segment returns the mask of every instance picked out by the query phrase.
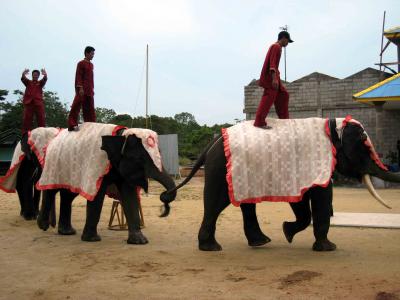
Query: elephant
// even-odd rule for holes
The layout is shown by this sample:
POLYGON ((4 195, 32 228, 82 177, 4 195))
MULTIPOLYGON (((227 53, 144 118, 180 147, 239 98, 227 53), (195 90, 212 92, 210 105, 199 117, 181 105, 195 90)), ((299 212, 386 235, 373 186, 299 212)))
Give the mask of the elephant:
MULTIPOLYGON (((149 155, 144 148, 140 139, 133 135, 127 137, 121 136, 123 129, 118 131, 117 136, 102 136, 102 144, 101 149, 105 151, 111 164, 111 169, 104 177, 99 189, 93 201, 87 201, 86 218, 86 222, 81 237, 81 241, 96 242, 102 240, 97 231, 97 227, 101 214, 103 203, 107 188, 111 185, 115 186, 121 202, 128 226, 128 244, 144 244, 148 243, 148 239, 143 234, 140 227, 139 202, 137 191, 137 187, 142 187, 147 193, 148 187, 148 178, 152 178, 162 184, 167 190, 175 188, 175 183, 163 167, 161 172, 154 164, 149 155)), ((58 233, 62 235, 68 235, 77 234, 71 223, 72 201, 79 195, 65 188, 45 189, 41 208, 37 221, 39 228, 45 231, 49 228, 49 212, 55 200, 56 193, 60 191, 60 213, 58 225, 58 233)), ((160 199, 164 204, 164 212, 161 217, 168 215, 169 209, 169 203, 174 200, 176 196, 176 191, 168 194, 164 192, 160 195, 160 199)))
MULTIPOLYGON (((28 135, 24 134, 22 137, 20 142, 22 151, 24 152, 25 156, 21 162, 18 172, 16 182, 16 189, 20 204, 20 215, 24 217, 25 220, 36 220, 39 212, 39 205, 41 193, 35 186, 41 175, 42 169, 37 157, 34 154, 28 142, 28 135)), ((53 228, 55 225, 55 207, 52 205, 49 217, 49 222, 53 228)))
MULTIPOLYGON (((190 181, 199 168, 204 165, 205 178, 204 195, 204 215, 198 235, 198 245, 200 250, 207 251, 219 251, 223 249, 215 238, 216 222, 221 212, 230 204, 228 186, 226 178, 227 172, 227 161, 224 150, 223 138, 221 134, 208 144, 198 159, 188 177, 173 189, 167 192, 173 193, 190 181)), ((340 138, 335 130, 336 126, 336 119, 329 119, 331 143, 336 147, 336 171, 348 177, 364 180, 367 184, 369 190, 377 200, 386 205, 373 188, 369 176, 375 176, 387 181, 400 182, 400 176, 390 172, 382 170, 371 158, 368 148, 364 143, 368 137, 362 127, 356 124, 348 123, 340 138)), ((310 225, 312 218, 315 241, 312 247, 313 251, 331 251, 336 249, 336 245, 328 239, 328 234, 332 209, 332 181, 326 187, 316 186, 309 188, 298 203, 289 203, 296 218, 294 222, 284 222, 282 226, 284 235, 290 244, 295 235, 310 225)), ((255 203, 242 203, 240 206, 242 213, 244 225, 244 233, 249 246, 260 246, 272 241, 262 232, 257 219, 255 203)))

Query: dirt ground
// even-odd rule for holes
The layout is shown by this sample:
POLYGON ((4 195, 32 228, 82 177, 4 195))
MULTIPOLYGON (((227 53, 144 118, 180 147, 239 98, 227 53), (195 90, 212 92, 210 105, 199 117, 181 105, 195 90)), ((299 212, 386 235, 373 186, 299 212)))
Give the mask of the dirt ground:
MULTIPOLYGON (((143 246, 126 245, 127 231, 109 231, 107 227, 112 201, 106 198, 99 230, 103 241, 96 243, 87 243, 79 241, 85 218, 85 201, 82 197, 75 201, 73 209, 73 224, 79 234, 72 236, 59 236, 54 228, 44 232, 38 229, 35 221, 24 221, 19 215, 19 206, 16 194, 0 193, 0 299, 231 299, 400 299, 400 230, 331 227, 329 238, 339 246, 335 252, 319 253, 311 251, 313 236, 311 227, 296 236, 292 244, 286 242, 281 229, 282 221, 294 219, 287 203, 265 203, 258 205, 258 216, 263 231, 273 240, 270 244, 257 248, 248 247, 242 229, 242 219, 240 209, 232 206, 228 207, 221 216, 217 228, 217 239, 223 247, 222 252, 202 252, 197 249, 197 235, 203 213, 202 198, 202 178, 194 178, 178 195, 177 201, 173 202, 170 217, 162 219, 158 217, 161 203, 157 196, 163 189, 155 183, 151 183, 150 194, 142 200, 146 227, 142 230, 151 243, 143 246)), ((390 211, 380 205, 363 189, 335 188, 334 193, 334 210, 344 212, 373 212, 400 213, 400 189, 380 190, 382 197, 394 207, 390 211)))

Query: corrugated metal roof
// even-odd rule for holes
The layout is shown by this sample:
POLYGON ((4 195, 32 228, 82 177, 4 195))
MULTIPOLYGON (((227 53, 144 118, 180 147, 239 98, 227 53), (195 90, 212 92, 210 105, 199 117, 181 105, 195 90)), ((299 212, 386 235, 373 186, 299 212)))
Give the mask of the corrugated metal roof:
POLYGON ((21 133, 20 129, 9 129, 0 133, 0 145, 15 145, 21 138, 21 133))
POLYGON ((391 28, 384 31, 384 36, 392 42, 397 45, 400 45, 400 26, 392 28, 391 28))
POLYGON ((353 95, 353 99, 360 102, 383 101, 400 101, 400 73, 395 75, 368 88, 360 92, 353 95))

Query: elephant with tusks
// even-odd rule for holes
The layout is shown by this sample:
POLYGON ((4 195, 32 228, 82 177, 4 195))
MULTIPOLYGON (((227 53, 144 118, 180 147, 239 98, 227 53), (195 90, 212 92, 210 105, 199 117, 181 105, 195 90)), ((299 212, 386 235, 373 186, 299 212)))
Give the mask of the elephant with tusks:
MULTIPOLYGON (((374 198, 385 206, 390 208, 377 193, 371 183, 370 176, 375 176, 384 180, 394 182, 400 182, 400 176, 386 170, 380 161, 372 155, 374 151, 368 136, 360 123, 348 117, 344 119, 320 119, 315 122, 322 123, 329 145, 329 151, 333 152, 334 169, 342 175, 363 181, 374 198)), ((230 155, 226 142, 226 131, 222 136, 218 136, 204 149, 187 178, 175 188, 166 193, 173 193, 190 181, 199 168, 204 165, 205 176, 204 197, 204 215, 198 235, 199 250, 208 251, 218 251, 223 249, 215 238, 216 222, 221 212, 232 202, 233 192, 229 183, 231 162, 226 159, 230 155)), ((328 239, 328 234, 332 209, 332 181, 329 175, 325 184, 315 185, 309 185, 295 202, 288 201, 293 211, 296 220, 283 222, 283 232, 288 242, 292 243, 294 236, 309 226, 312 220, 315 239, 312 249, 316 251, 331 251, 336 249, 336 245, 328 239)), ((270 242, 270 238, 263 233, 259 225, 256 213, 256 200, 252 203, 239 203, 243 215, 244 231, 249 246, 260 246, 270 242)), ((256 131, 260 134, 270 134, 271 130, 255 129, 250 121, 248 125, 243 125, 248 131, 256 131)), ((296 143, 300 143, 304 147, 310 147, 305 139, 312 133, 304 129, 305 133, 296 143)), ((243 156, 250 158, 254 156, 259 157, 252 152, 251 146, 242 147, 243 156)), ((294 120, 276 120, 276 122, 291 122, 297 126, 301 126, 301 119, 294 120)), ((262 144, 263 156, 271 155, 268 144, 262 144)), ((290 135, 279 136, 281 145, 284 139, 292 139, 290 135)), ((275 126, 272 120, 267 122, 272 125, 273 130, 279 130, 279 125, 275 126)), ((246 169, 247 176, 251 176, 252 170, 246 169)), ((272 174, 274 178, 279 178, 278 174, 272 174)), ((311 166, 315 165, 314 161, 310 162, 311 166)), ((303 163, 295 160, 296 164, 303 163)), ((261 184, 270 184, 265 181, 261 184)), ((293 157, 298 154, 292 153, 293 157)), ((232 127, 239 126, 243 126, 239 124, 232 127)))

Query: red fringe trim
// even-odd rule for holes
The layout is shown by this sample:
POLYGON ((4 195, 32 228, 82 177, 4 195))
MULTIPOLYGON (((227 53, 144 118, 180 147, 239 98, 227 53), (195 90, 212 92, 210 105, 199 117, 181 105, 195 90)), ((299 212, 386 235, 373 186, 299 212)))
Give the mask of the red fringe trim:
POLYGON ((0 177, 0 189, 8 193, 14 193, 17 191, 14 189, 8 189, 2 186, 1 185, 3 182, 15 172, 16 167, 20 165, 25 156, 25 154, 21 154, 18 159, 18 162, 16 163, 12 166, 10 168, 5 175, 1 178, 0 177))
MULTIPOLYGON (((370 151, 370 156, 373 161, 382 169, 386 171, 388 171, 388 169, 381 161, 372 143, 369 138, 363 143, 368 147, 368 148, 370 151)), ((351 123, 356 124, 362 127, 363 128, 362 124, 357 121, 353 119, 351 115, 347 115, 342 124, 343 128, 348 124, 346 123, 351 123)))
MULTIPOLYGON (((101 185, 104 178, 109 172, 111 169, 111 162, 109 162, 106 167, 104 171, 99 177, 96 181, 96 193, 92 195, 85 192, 80 189, 80 188, 72 186, 68 184, 59 184, 43 185, 39 185, 39 181, 36 185, 37 190, 58 189, 62 188, 70 190, 71 192, 80 194, 81 196, 85 198, 89 201, 93 201, 99 190, 101 185)), ((126 128, 127 127, 123 126, 118 125, 113 129, 112 134, 114 136, 116 135, 118 130, 126 128)), ((47 146, 46 149, 47 151, 47 146)), ((44 164, 43 167, 44 169, 44 164)))
POLYGON ((226 166, 227 170, 226 178, 228 185, 228 192, 231 203, 235 206, 239 206, 243 203, 259 203, 263 201, 276 202, 300 202, 305 192, 306 192, 311 188, 318 186, 323 187, 327 187, 331 180, 332 175, 336 165, 336 150, 330 139, 329 121, 330 120, 326 119, 325 126, 325 132, 330 140, 332 153, 332 158, 331 173, 329 179, 325 183, 321 184, 313 184, 308 187, 303 187, 300 192, 300 195, 294 196, 265 196, 245 199, 240 201, 237 201, 234 196, 233 184, 232 179, 232 168, 231 153, 229 145, 229 136, 226 128, 222 128, 222 132, 224 147, 224 151, 227 162, 226 166))

